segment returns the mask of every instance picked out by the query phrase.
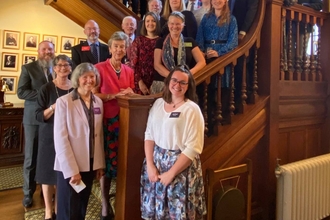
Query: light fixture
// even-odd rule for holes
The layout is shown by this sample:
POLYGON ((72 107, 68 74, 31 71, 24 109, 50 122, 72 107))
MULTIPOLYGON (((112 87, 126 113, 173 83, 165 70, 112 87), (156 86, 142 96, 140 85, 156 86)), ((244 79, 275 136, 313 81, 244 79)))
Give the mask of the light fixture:
POLYGON ((1 92, 2 92, 0 96, 1 96, 0 99, 1 100, 0 107, 8 107, 13 106, 13 104, 9 102, 5 102, 5 93, 9 91, 10 91, 9 87, 5 80, 3 78, 1 81, 1 92))

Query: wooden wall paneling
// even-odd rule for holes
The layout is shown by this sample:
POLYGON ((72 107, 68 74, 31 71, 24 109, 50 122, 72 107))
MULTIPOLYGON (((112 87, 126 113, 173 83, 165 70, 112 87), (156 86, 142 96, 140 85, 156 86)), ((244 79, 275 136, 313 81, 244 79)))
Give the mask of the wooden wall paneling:
POLYGON ((317 156, 323 153, 322 150, 321 141, 321 137, 322 125, 318 126, 311 126, 311 127, 306 129, 306 154, 307 158, 317 156))
POLYGON ((289 139, 288 154, 289 162, 292 162, 304 159, 306 158, 306 134, 305 129, 298 129, 300 130, 291 131, 289 134, 289 139))
POLYGON ((282 165, 288 163, 289 160, 288 155, 289 137, 289 133, 287 132, 281 132, 279 133, 278 150, 278 159, 280 159, 279 164, 282 165))

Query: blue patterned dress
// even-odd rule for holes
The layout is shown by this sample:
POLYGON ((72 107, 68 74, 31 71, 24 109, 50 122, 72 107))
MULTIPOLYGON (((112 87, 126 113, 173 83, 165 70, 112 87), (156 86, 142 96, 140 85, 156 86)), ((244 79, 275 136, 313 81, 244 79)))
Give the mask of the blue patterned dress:
MULTIPOLYGON (((217 51, 219 56, 221 56, 231 51, 237 47, 238 43, 238 32, 236 18, 231 15, 230 18, 230 22, 224 24, 220 27, 217 23, 219 19, 214 13, 209 14, 205 14, 201 21, 197 34, 196 41, 201 50, 205 52, 208 47, 211 47, 212 49, 217 51), (210 41, 213 40, 222 40, 227 42, 223 43, 214 44, 206 43, 206 41, 210 41)), ((224 76, 223 75, 222 87, 229 87, 230 68, 227 67, 224 76)))

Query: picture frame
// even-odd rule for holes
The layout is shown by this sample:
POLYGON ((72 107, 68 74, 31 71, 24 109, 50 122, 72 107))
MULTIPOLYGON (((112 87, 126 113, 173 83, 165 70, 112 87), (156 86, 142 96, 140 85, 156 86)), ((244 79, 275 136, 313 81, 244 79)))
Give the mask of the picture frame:
POLYGON ((43 41, 47 40, 48 41, 52 42, 54 45, 54 50, 55 54, 57 52, 58 40, 58 36, 45 34, 43 36, 43 41))
POLYGON ((5 80, 6 84, 8 85, 9 91, 6 92, 6 94, 16 94, 17 86, 17 76, 0 76, 2 78, 0 78, 1 80, 5 80))
POLYGON ((77 44, 81 44, 87 41, 87 39, 85 38, 77 38, 77 44))
POLYGON ((23 49, 26 50, 30 50, 37 51, 37 48, 39 43, 39 39, 40 35, 35 33, 29 33, 25 32, 24 34, 23 45, 23 49))
POLYGON ((23 54, 22 57, 22 65, 24 65, 37 60, 38 56, 39 55, 33 54, 23 54))
POLYGON ((19 54, 17 53, 11 53, 3 52, 2 55, 1 70, 6 71, 17 71, 18 69, 19 58, 18 57, 19 54))
POLYGON ((61 39, 61 50, 59 50, 63 53, 71 53, 71 46, 72 48, 75 44, 75 38, 73 37, 62 36, 61 39))
POLYGON ((4 30, 3 33, 3 48, 10 49, 17 49, 17 51, 20 47, 20 32, 16 31, 8 30, 4 30))

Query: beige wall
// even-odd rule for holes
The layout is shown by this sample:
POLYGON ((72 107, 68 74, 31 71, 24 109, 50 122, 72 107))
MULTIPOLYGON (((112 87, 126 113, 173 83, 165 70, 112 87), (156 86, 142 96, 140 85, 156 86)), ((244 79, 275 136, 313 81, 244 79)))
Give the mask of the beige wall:
MULTIPOLYGON (((0 67, 0 76, 17 76, 16 89, 21 69, 23 54, 37 54, 36 50, 23 50, 23 44, 24 32, 29 33, 34 33, 39 34, 39 39, 43 39, 43 35, 54 35, 58 36, 56 48, 56 54, 60 54, 61 38, 63 36, 70 37, 74 37, 77 44, 77 38, 84 38, 83 30, 82 28, 50 6, 44 5, 44 0, 0 0, 0 48, 1 55, 0 66, 3 66, 3 53, 11 53, 18 54, 18 71, 13 71, 3 70, 0 67), (3 49, 4 30, 18 31, 20 34, 19 49, 3 49)), ((13 103, 21 103, 25 101, 18 99, 17 94, 6 94, 6 101, 9 101, 13 103)), ((70 53, 67 54, 71 57, 70 53)))

